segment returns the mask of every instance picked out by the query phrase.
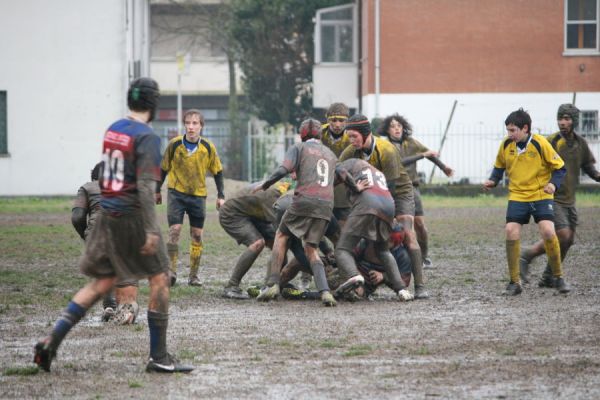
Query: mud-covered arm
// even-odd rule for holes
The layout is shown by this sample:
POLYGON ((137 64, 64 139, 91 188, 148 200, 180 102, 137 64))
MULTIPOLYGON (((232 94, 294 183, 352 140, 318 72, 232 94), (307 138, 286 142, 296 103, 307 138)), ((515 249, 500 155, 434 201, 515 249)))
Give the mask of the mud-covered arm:
POLYGON ((596 170, 595 166, 593 162, 586 164, 582 166, 582 169, 589 177, 597 182, 600 182, 600 171, 596 170))
POLYGON ((427 157, 429 161, 430 160, 432 162, 439 168, 443 171, 445 171, 447 167, 438 157, 434 156, 430 157, 427 157))
POLYGON ((424 154, 420 153, 421 154, 415 154, 415 155, 402 158, 401 162, 403 166, 406 166, 414 163, 424 158, 424 154))
POLYGON ((219 171, 218 173, 214 175, 214 178, 217 190, 217 195, 219 199, 225 199, 224 190, 224 180, 222 171, 219 171))
POLYGON ((151 179, 138 179, 137 186, 138 184, 138 196, 140 203, 144 226, 146 234, 153 234, 158 235, 160 231, 157 220, 154 202, 154 198, 155 188, 157 185, 156 181, 151 179))
POLYGON ((262 188, 264 190, 266 190, 276 182, 283 178, 284 177, 289 174, 289 171, 283 166, 279 166, 275 172, 263 183, 262 188))
POLYGON ((161 177, 159 182, 156 182, 155 194, 156 193, 160 193, 161 191, 162 186, 167 176, 168 172, 164 170, 161 167, 161 177))
POLYGON ((344 168, 338 165, 335 170, 336 180, 343 183, 351 190, 355 193, 360 193, 361 189, 357 186, 355 181, 352 175, 344 168))
POLYGON ((84 234, 87 227, 87 210, 83 208, 79 207, 74 207, 72 210, 71 221, 73 226, 81 238, 86 239, 84 234))

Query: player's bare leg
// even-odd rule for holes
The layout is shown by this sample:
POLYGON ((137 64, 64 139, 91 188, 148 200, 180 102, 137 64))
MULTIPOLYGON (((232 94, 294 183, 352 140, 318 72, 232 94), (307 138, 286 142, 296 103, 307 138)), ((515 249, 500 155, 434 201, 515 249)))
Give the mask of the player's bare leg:
POLYGON ((426 299, 430 297, 425 288, 423 269, 423 264, 421 251, 414 228, 414 217, 411 215, 397 215, 396 220, 402 224, 406 232, 404 243, 408 251, 410 257, 413 270, 415 292, 414 297, 416 299, 426 299))
POLYGON ((257 300, 262 301, 269 301, 274 299, 280 294, 280 283, 281 275, 280 273, 288 247, 289 236, 283 233, 279 230, 277 230, 271 256, 266 282, 266 286, 257 297, 257 300))
POLYGON ((175 283, 177 278, 177 269, 179 254, 179 249, 178 244, 181 232, 182 226, 181 224, 176 224, 169 226, 167 248, 167 250, 170 262, 170 266, 171 278, 170 283, 172 287, 175 283))
POLYGON ((203 250, 203 245, 202 238, 203 228, 191 227, 190 230, 191 239, 190 248, 190 271, 188 281, 189 286, 202 286, 202 285, 198 277, 198 272, 201 258, 203 250))
POLYGON ((87 284, 77 292, 63 312, 61 317, 57 321, 50 335, 41 341, 37 343, 34 349, 34 362, 39 366, 46 371, 50 371, 51 364, 61 343, 68 333, 83 317, 89 308, 93 306, 99 299, 111 290, 115 283, 116 279, 114 276, 109 278, 95 279, 87 284))

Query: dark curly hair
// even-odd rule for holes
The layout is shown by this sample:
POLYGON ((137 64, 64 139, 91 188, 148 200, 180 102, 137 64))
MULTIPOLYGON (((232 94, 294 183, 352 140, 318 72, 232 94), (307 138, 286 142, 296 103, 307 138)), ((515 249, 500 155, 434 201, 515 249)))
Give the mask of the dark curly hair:
POLYGON ((403 136, 411 136, 413 132, 412 125, 402 116, 396 113, 389 116, 387 116, 379 126, 378 131, 379 136, 389 136, 388 133, 389 128, 392 121, 395 120, 401 124, 403 128, 403 136))

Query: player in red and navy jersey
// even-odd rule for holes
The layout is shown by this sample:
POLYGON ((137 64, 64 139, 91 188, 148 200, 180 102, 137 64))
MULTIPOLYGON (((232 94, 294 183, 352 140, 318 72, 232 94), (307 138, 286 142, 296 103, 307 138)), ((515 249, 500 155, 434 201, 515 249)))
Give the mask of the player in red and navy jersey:
POLYGON ((150 358, 145 370, 149 372, 190 372, 194 367, 182 365, 166 351, 166 337, 168 318, 169 290, 168 263, 165 247, 161 237, 154 205, 154 194, 156 182, 160 180, 160 139, 153 131, 149 123, 153 119, 159 98, 158 84, 151 78, 139 78, 131 83, 127 96, 130 115, 112 124, 104 135, 102 166, 100 174, 101 200, 102 209, 99 213, 95 227, 86 241, 86 250, 79 264, 81 271, 94 279, 77 292, 55 325, 50 335, 35 345, 34 362, 48 372, 62 340, 72 328, 99 299, 112 289, 116 282, 131 279, 148 278, 150 289, 148 309, 148 323, 150 334, 150 358))

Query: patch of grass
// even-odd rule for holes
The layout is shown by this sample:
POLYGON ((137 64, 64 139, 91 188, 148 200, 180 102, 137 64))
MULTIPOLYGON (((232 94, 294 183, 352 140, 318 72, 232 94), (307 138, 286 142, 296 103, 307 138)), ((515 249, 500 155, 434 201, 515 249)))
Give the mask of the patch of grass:
POLYGON ((344 346, 338 341, 328 340, 322 341, 324 342, 319 343, 319 347, 324 348, 338 348, 344 346))
POLYGON ((181 359, 186 359, 193 360, 199 353, 195 351, 187 349, 183 349, 178 351, 178 357, 181 359))
POLYGON ((142 388, 143 386, 141 382, 133 380, 129 380, 128 383, 129 388, 142 388))
POLYGON ((111 356, 117 357, 121 358, 125 356, 125 353, 123 351, 119 350, 116 351, 111 353, 111 356))
POLYGON ((262 337, 257 340, 257 342, 258 344, 263 345, 267 345, 271 343, 271 339, 270 339, 266 337, 262 337))
POLYGON ((276 342, 276 345, 283 347, 291 347, 295 344, 290 341, 286 340, 284 340, 276 342))
POLYGON ((355 345, 357 346, 352 346, 345 352, 343 354, 344 357, 350 357, 361 356, 370 354, 373 350, 372 346, 368 345, 355 345))
POLYGON ((140 325, 141 324, 138 324, 134 325, 134 331, 139 332, 144 330, 144 326, 140 325))
POLYGON ((3 371, 3 375, 8 376, 25 376, 36 375, 39 371, 39 367, 35 366, 28 366, 26 367, 12 367, 8 368, 3 371))
MULTIPOLYGON (((11 214, 27 214, 44 212, 45 213, 53 213, 70 212, 72 205, 72 197, 64 196, 66 197, 18 197, 4 198, 0 199, 0 213, 11 214)), ((75 197, 76 192, 74 192, 75 197)))
POLYGON ((517 353, 515 349, 506 347, 507 348, 503 348, 497 349, 497 353, 498 355, 507 356, 515 356, 517 353))
POLYGON ((414 352, 415 355, 424 356, 430 355, 431 353, 431 352, 428 347, 423 345, 424 346, 419 346, 414 352))
POLYGON ((402 374, 396 373, 386 373, 379 376, 383 379, 397 379, 403 376, 402 374))

